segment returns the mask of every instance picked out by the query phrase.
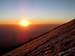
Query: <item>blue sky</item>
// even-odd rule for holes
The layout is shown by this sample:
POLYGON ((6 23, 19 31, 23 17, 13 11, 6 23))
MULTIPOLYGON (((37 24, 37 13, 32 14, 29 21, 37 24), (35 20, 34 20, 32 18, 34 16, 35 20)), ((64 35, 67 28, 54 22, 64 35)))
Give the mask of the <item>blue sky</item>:
POLYGON ((63 21, 67 19, 70 20, 68 19, 75 18, 75 0, 0 0, 0 20, 12 20, 13 18, 13 20, 21 18, 23 16, 28 17, 28 19, 32 19, 38 21, 36 20, 48 21, 51 20, 49 21, 54 20, 59 20, 59 21, 63 20, 63 21))

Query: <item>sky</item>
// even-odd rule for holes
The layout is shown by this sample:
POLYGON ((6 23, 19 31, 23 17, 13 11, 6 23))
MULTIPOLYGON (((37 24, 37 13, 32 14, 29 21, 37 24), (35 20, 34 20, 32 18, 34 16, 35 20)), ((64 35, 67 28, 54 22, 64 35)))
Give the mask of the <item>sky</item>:
POLYGON ((16 19, 17 20, 24 18, 32 21, 34 24, 39 24, 37 23, 42 24, 48 24, 46 23, 50 24, 54 24, 55 22, 55 24, 67 22, 65 21, 70 20, 73 18, 75 18, 75 0, 0 0, 0 24, 3 23, 16 23, 16 19))

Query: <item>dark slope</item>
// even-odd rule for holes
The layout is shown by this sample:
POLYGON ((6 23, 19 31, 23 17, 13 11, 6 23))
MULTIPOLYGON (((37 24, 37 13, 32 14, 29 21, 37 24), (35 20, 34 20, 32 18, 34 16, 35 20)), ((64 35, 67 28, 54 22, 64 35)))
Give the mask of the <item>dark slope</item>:
POLYGON ((13 56, 17 56, 15 55, 20 56, 75 56, 75 19, 69 22, 59 26, 48 32, 42 35, 41 35, 35 39, 32 40, 27 43, 26 43, 22 46, 18 48, 17 48, 14 50, 4 55, 5 56, 9 56, 7 55, 13 56))

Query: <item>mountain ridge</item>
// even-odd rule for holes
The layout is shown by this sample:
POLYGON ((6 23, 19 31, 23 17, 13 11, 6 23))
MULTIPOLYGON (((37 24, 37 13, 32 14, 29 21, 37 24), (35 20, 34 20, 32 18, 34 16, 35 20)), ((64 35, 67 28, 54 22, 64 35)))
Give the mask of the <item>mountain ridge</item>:
POLYGON ((75 40, 74 36, 75 38, 75 33, 74 35, 75 31, 75 19, 71 20, 73 21, 68 22, 57 27, 52 30, 47 32, 48 33, 45 33, 34 39, 33 39, 30 41, 26 43, 22 46, 18 48, 17 48, 10 52, 5 54, 5 55, 2 56, 12 55, 10 56, 17 56, 15 55, 21 56, 25 56, 23 55, 28 56, 45 56, 43 55, 48 56, 52 56, 57 55, 55 56, 69 55, 74 55, 73 51, 72 53, 71 51, 75 49, 75 44, 74 46, 75 42, 74 40, 75 40), (69 50, 70 49, 72 50, 69 50))

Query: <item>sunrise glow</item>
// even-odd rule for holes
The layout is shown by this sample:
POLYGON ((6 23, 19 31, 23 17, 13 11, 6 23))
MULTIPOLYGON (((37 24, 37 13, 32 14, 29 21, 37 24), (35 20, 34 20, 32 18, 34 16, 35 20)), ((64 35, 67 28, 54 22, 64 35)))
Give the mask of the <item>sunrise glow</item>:
POLYGON ((30 22, 28 20, 24 19, 22 19, 22 21, 21 19, 19 23, 20 25, 21 26, 26 27, 30 25, 30 22))

